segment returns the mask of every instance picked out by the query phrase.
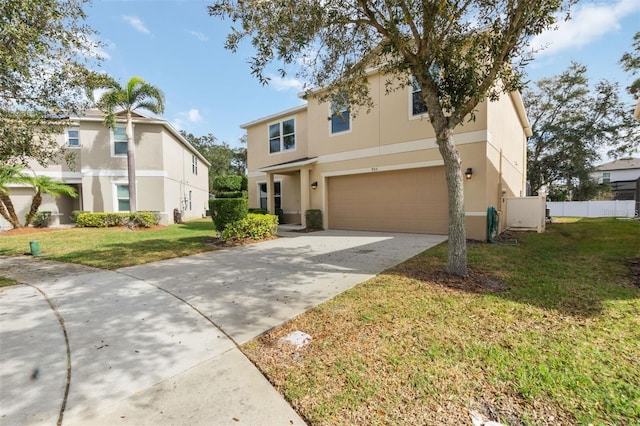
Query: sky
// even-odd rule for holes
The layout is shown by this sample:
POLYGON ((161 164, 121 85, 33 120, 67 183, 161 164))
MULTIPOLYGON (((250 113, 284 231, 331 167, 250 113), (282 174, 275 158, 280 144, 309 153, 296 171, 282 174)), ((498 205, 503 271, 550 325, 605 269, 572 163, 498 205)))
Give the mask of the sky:
MULTIPOLYGON (((270 85, 264 86, 251 74, 248 61, 252 53, 251 47, 245 44, 236 54, 225 49, 224 45, 231 23, 208 15, 207 6, 212 2, 204 0, 94 0, 85 9, 88 25, 98 32, 96 39, 103 43, 99 50, 104 59, 97 69, 106 72, 123 84, 131 77, 138 76, 163 90, 165 97, 165 113, 161 116, 177 128, 201 137, 210 133, 220 140, 237 147, 244 132, 239 125, 303 104, 299 96, 303 84, 293 78, 281 78, 273 73, 270 85)), ((544 33, 532 40, 532 47, 544 47, 527 67, 527 78, 532 82, 561 73, 573 60, 587 65, 590 79, 594 83, 602 79, 620 82, 622 92, 632 81, 632 77, 623 72, 618 62, 623 53, 631 51, 633 36, 640 28, 640 0, 582 0, 572 9, 571 20, 560 23, 556 31, 544 33)), ((625 98, 631 104, 632 98, 625 94, 625 98)))

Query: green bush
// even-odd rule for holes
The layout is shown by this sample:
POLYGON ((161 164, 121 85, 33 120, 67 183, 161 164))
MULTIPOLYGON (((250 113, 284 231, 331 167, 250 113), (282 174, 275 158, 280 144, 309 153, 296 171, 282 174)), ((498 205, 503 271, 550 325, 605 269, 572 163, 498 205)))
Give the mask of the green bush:
POLYGON ((35 213, 34 218, 32 222, 33 226, 39 228, 48 227, 49 225, 52 212, 48 211, 39 211, 35 213))
POLYGON ((227 224, 221 234, 221 239, 226 242, 231 241, 257 240, 269 238, 276 234, 278 225, 278 217, 273 215, 253 214, 250 213, 243 219, 227 224))
POLYGON ((88 213, 90 212, 86 211, 75 210, 70 213, 69 218, 72 223, 76 223, 77 221, 77 216, 81 213, 88 213))
POLYGON ((78 213, 76 223, 78 227, 113 227, 117 226, 140 227, 150 227, 159 223, 160 217, 158 214, 148 211, 141 211, 134 213, 99 212, 95 213, 78 213))
POLYGON ((220 232, 224 230, 227 224, 240 220, 246 217, 248 213, 248 200, 244 198, 217 198, 209 200, 209 207, 214 224, 216 229, 220 232))
POLYGON ((245 198, 244 193, 243 191, 221 191, 216 193, 215 197, 218 198, 230 199, 235 198, 245 198))
POLYGON ((222 175, 216 176, 212 179, 212 188, 215 192, 234 191, 241 191, 243 184, 243 176, 231 175, 222 175))
POLYGON ((268 213, 267 209, 259 208, 249 208, 248 211, 248 213, 256 214, 260 214, 264 215, 268 214, 268 213))
POLYGON ((314 229, 323 229, 322 211, 318 209, 310 209, 305 212, 305 216, 306 220, 307 228, 314 229))

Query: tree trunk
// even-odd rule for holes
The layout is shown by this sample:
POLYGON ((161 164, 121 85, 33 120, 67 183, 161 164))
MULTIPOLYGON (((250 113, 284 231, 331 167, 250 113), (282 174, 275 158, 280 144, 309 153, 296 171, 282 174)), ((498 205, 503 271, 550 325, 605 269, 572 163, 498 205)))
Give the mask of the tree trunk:
POLYGON ((127 155, 128 177, 129 200, 130 206, 130 212, 133 213, 137 211, 136 175, 135 162, 135 152, 133 128, 131 113, 128 111, 126 127, 127 147, 127 155))
POLYGON ((23 226, 29 226, 33 220, 41 204, 42 200, 42 196, 40 190, 37 190, 36 193, 33 198, 31 203, 30 210, 25 220, 25 225, 23 226))
POLYGON ((462 276, 467 276, 467 259, 464 196, 463 178, 461 168, 461 161, 459 153, 455 146, 452 129, 447 128, 437 133, 437 143, 444 162, 448 194, 449 224, 448 243, 448 258, 446 272, 453 275, 462 276))
POLYGON ((14 228, 20 228, 22 227, 18 219, 12 202, 8 195, 9 194, 0 194, 0 199, 6 208, 7 216, 3 215, 10 223, 14 228))

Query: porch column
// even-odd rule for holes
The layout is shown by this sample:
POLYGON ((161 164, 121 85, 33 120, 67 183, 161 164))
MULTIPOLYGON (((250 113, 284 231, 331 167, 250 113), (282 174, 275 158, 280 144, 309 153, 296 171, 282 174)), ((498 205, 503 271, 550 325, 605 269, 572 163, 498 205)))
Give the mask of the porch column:
POLYGON ((274 185, 274 177, 272 173, 267 172, 267 210, 269 214, 275 214, 275 206, 274 185))
POLYGON ((300 198, 301 220, 301 224, 304 228, 307 226, 305 213, 310 207, 310 189, 309 176, 310 170, 307 168, 301 168, 300 173, 300 181, 301 193, 300 198))

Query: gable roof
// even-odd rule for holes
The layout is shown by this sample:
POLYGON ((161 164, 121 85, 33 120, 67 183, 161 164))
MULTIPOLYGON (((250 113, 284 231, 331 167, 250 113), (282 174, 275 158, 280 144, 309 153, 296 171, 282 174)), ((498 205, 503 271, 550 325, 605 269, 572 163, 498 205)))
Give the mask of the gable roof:
POLYGON ((600 165, 595 168, 598 171, 623 170, 634 169, 640 169, 640 158, 635 158, 625 158, 619 159, 600 165))

